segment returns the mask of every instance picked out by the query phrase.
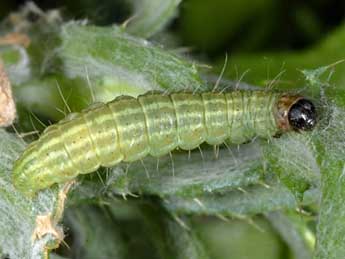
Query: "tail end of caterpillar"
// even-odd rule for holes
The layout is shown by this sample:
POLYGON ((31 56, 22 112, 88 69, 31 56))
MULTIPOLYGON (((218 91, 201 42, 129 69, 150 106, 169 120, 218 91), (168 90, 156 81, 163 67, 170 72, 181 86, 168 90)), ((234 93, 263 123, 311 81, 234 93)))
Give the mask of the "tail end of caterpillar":
POLYGON ((12 182, 15 188, 21 193, 27 197, 33 198, 39 189, 45 186, 45 182, 42 177, 46 177, 42 172, 42 168, 37 161, 37 142, 32 142, 25 150, 19 159, 14 162, 12 170, 12 182))
MULTIPOLYGON (((17 190, 23 194, 28 197, 32 197, 35 195, 36 191, 33 184, 31 179, 27 176, 32 174, 32 170, 30 164, 34 163, 34 159, 31 160, 25 159, 29 156, 24 156, 23 159, 19 159, 15 161, 13 166, 12 173, 12 182, 14 186, 17 190), (28 161, 24 161, 24 159, 26 160, 28 161)), ((27 153, 28 155, 28 152, 24 152, 27 153)))

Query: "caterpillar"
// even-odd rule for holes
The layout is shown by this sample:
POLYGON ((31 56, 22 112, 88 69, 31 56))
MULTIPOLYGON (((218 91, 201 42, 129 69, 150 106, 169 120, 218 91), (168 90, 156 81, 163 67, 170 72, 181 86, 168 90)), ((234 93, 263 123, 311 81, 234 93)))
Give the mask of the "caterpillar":
POLYGON ((191 150, 198 147, 201 143, 206 142, 211 145, 219 145, 226 141, 237 144, 243 143, 256 137, 269 138, 288 131, 304 131, 313 129, 316 124, 316 114, 315 107, 311 101, 301 96, 273 92, 259 91, 243 91, 223 93, 206 92, 197 94, 189 93, 173 93, 165 95, 160 93, 147 93, 136 98, 127 96, 121 96, 108 103, 100 103, 78 113, 72 114, 61 121, 46 128, 38 140, 31 143, 14 163, 13 172, 13 183, 16 188, 27 195, 33 195, 41 189, 47 188, 56 183, 62 183, 70 180, 81 174, 91 173, 101 166, 106 167, 114 166, 122 161, 129 162, 138 160, 149 154, 155 157, 159 157, 169 153, 176 148, 191 150))

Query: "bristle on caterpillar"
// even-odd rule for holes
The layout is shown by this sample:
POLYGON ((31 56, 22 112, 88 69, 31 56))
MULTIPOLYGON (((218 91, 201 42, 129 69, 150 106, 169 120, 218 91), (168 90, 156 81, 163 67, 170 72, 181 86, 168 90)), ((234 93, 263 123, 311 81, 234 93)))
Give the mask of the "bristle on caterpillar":
POLYGON ((167 95, 156 93, 149 93, 136 98, 123 96, 105 104, 99 104, 67 118, 46 128, 40 138, 29 145, 14 165, 13 172, 13 182, 17 189, 26 194, 31 195, 56 183, 62 183, 70 180, 81 174, 91 173, 101 166, 110 167, 122 162, 130 162, 138 160, 148 155, 159 157, 167 154, 176 148, 190 150, 198 147, 201 143, 206 142, 211 145, 219 145, 226 141, 237 144, 243 143, 255 137, 270 138, 290 130, 299 131, 310 130, 316 125, 316 113, 313 103, 301 96, 262 91, 235 91, 227 93, 220 93, 208 92, 198 94, 186 93, 174 93, 167 95))

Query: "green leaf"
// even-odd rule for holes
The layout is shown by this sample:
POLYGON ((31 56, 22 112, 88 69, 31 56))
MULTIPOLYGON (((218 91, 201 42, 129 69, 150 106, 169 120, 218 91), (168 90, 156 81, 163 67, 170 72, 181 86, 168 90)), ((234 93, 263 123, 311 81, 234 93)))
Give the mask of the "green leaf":
POLYGON ((345 207, 344 203, 345 191, 344 185, 345 181, 344 177, 345 171, 344 155, 345 145, 344 135, 345 129, 345 110, 342 108, 333 107, 333 111, 330 116, 327 128, 319 135, 320 162, 321 166, 322 180, 321 189, 322 191, 319 220, 317 230, 318 239, 314 258, 320 259, 323 258, 341 258, 345 252, 344 241, 345 243, 345 217, 344 213, 345 207))
POLYGON ((188 90, 193 90, 204 87, 197 70, 196 65, 180 58, 174 54, 153 45, 145 40, 128 35, 119 27, 104 27, 84 26, 74 23, 70 23, 62 27, 61 37, 62 39, 62 47, 58 50, 58 54, 63 63, 63 69, 66 75, 71 78, 80 77, 85 79, 87 75, 91 81, 91 86, 95 88, 95 94, 102 96, 102 93, 105 98, 96 98, 96 100, 108 101, 121 94, 130 94, 132 89, 134 96, 144 93, 149 90, 153 90, 168 89, 169 91, 188 90))
POLYGON ((294 210, 300 205, 296 200, 295 196, 283 185, 274 181, 265 185, 256 185, 242 188, 239 190, 229 191, 229 192, 210 195, 201 195, 193 197, 182 197, 172 196, 164 199, 164 203, 167 209, 176 213, 182 213, 208 215, 216 215, 240 218, 247 218, 262 213, 285 209, 289 209, 294 210))
POLYGON ((163 29, 170 20, 176 16, 177 8, 182 0, 127 0, 131 2, 134 8, 134 13, 128 22, 127 31, 132 34, 138 36, 145 38, 148 38, 152 36, 163 29))
POLYGON ((262 181, 263 175, 263 165, 260 160, 261 158, 261 151, 257 142, 252 144, 244 145, 239 149, 235 148, 227 149, 226 148, 220 149, 219 156, 216 160, 214 151, 209 149, 205 149, 200 152, 196 150, 192 152, 189 157, 188 153, 183 152, 179 153, 173 153, 172 156, 164 156, 158 160, 152 157, 147 157, 142 161, 131 163, 128 169, 125 165, 114 168, 107 178, 106 182, 107 190, 118 194, 125 195, 133 193, 146 194, 153 194, 164 197, 168 195, 189 196, 194 196, 200 194, 216 192, 239 188, 262 181))
MULTIPOLYGON (((29 63, 34 65, 24 68, 30 71, 40 71, 39 75, 31 76, 25 79, 17 73, 10 73, 10 77, 24 79, 14 84, 14 93, 18 106, 42 116, 46 119, 60 119, 71 110, 77 112, 94 102, 107 102, 121 95, 137 96, 151 90, 170 91, 205 89, 206 87, 200 77, 196 65, 170 52, 152 44, 145 40, 131 36, 120 27, 102 27, 88 26, 71 22, 51 31, 50 38, 54 39, 50 44, 49 54, 42 59, 43 54, 38 51, 42 41, 47 41, 47 35, 44 29, 40 28, 41 24, 33 28, 28 34, 33 36, 29 54, 24 49, 29 63)), ((24 123, 30 125, 31 121, 25 119, 24 123)), ((12 67, 8 62, 8 68, 12 67)), ((22 117, 26 117, 24 112, 22 117)))
POLYGON ((280 212, 272 212, 266 214, 266 217, 288 245, 296 259, 311 259, 313 250, 315 245, 315 236, 313 232, 308 228, 306 219, 295 213, 290 213, 284 214, 280 212))
POLYGON ((34 198, 26 197, 17 191, 12 184, 11 175, 12 165, 14 160, 20 153, 24 149, 24 145, 19 138, 0 129, 0 220, 0 247, 3 254, 7 255, 11 258, 19 258, 28 259, 45 258, 46 252, 50 249, 55 248, 60 243, 62 236, 62 231, 58 224, 63 208, 63 201, 57 199, 57 190, 53 188, 40 193, 34 198), (39 225, 39 222, 48 224, 47 227, 51 223, 50 228, 46 229, 39 225))
POLYGON ((102 210, 99 206, 86 205, 74 206, 66 210, 66 214, 64 218, 64 221, 69 228, 74 237, 75 237, 72 244, 70 244, 71 248, 69 251, 70 257, 74 258, 93 259, 101 256, 105 258, 116 258, 118 259, 125 258, 126 250, 126 244, 124 239, 121 235, 121 231, 120 227, 109 214, 106 209, 102 210))
POLYGON ((255 217, 252 221, 248 222, 242 220, 218 219, 215 217, 192 217, 193 227, 198 233, 200 238, 203 242, 211 258, 218 259, 255 259, 267 259, 288 258, 286 257, 281 257, 286 255, 286 248, 268 222, 263 217, 255 217))
POLYGON ((310 189, 320 188, 321 175, 319 166, 316 159, 315 146, 313 143, 314 137, 308 133, 300 133, 298 134, 294 133, 287 133, 278 138, 273 139, 267 144, 263 145, 264 156, 267 164, 268 170, 276 174, 279 178, 292 192, 297 197, 295 198, 303 199, 304 192, 310 189))
POLYGON ((205 259, 209 258, 205 249, 199 239, 196 233, 190 226, 188 219, 184 219, 174 218, 161 208, 157 203, 143 203, 140 207, 145 222, 149 232, 152 234, 151 238, 161 258, 182 259, 205 259))

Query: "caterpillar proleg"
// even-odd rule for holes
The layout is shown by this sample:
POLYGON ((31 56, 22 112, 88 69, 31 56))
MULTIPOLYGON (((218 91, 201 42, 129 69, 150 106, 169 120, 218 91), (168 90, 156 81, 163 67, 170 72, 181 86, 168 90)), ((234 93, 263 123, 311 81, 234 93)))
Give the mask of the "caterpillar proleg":
POLYGON ((172 93, 168 95, 157 93, 148 93, 137 98, 125 96, 116 99, 108 103, 93 106, 46 128, 40 138, 29 145, 14 165, 13 172, 13 182, 17 189, 31 196, 39 190, 46 188, 56 183, 62 183, 72 179, 81 174, 91 173, 101 166, 110 167, 115 165, 122 161, 127 162, 136 161, 148 155, 159 157, 168 153, 177 148, 188 150, 196 148, 202 143, 206 142, 211 145, 218 145, 226 141, 238 144, 248 141, 255 137, 268 138, 291 130, 298 131, 310 130, 316 125, 316 112, 313 103, 301 96, 262 91, 235 91, 227 93, 218 93, 208 92, 195 94, 189 93, 172 93))

